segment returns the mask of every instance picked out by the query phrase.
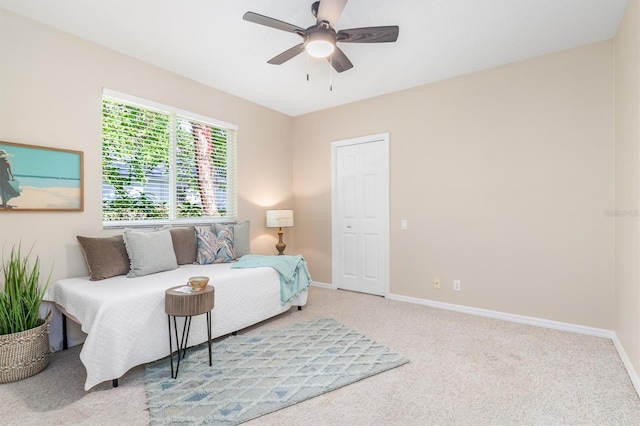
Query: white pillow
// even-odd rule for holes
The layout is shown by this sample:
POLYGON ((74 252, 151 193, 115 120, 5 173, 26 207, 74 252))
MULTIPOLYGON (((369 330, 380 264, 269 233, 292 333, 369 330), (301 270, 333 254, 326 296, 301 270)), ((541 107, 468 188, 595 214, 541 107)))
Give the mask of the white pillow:
POLYGON ((169 229, 163 228, 163 229, 147 232, 136 231, 131 229, 125 229, 123 233, 123 237, 125 245, 130 261, 130 269, 127 275, 129 277, 139 277, 158 272, 175 269, 178 267, 177 261, 173 247, 173 242, 169 229))

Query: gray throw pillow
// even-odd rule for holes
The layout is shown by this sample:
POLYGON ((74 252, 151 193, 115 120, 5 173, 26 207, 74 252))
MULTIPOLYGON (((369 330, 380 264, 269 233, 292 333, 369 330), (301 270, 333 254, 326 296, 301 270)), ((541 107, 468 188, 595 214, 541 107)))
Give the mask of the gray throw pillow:
POLYGON ((91 237, 77 236, 77 239, 81 246, 90 276, 90 280, 94 281, 101 280, 115 276, 128 274, 130 263, 122 235, 108 237, 91 237))
POLYGON ((139 277, 158 272, 175 269, 178 267, 172 239, 169 229, 165 228, 148 232, 142 232, 129 229, 125 229, 123 233, 124 242, 130 261, 130 269, 127 275, 129 277, 139 277))
POLYGON ((196 264, 197 244, 194 226, 189 227, 177 228, 171 228, 170 232, 172 239, 174 251, 178 265, 189 264, 196 264))
POLYGON ((236 259, 241 257, 246 254, 250 254, 250 222, 249 220, 236 224, 226 224, 214 223, 212 228, 215 234, 217 235, 223 230, 228 227, 233 228, 233 243, 236 259))

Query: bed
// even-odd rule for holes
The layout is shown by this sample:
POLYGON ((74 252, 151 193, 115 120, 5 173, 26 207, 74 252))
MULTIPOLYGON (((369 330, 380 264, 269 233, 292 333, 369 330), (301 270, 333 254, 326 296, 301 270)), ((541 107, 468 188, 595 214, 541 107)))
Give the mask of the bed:
MULTIPOLYGON (((85 391, 104 381, 117 380, 133 367, 169 356, 169 340, 164 302, 166 288, 187 284, 188 277, 202 275, 210 277, 209 285, 215 286, 215 304, 212 314, 212 337, 216 338, 242 329, 287 311, 293 306, 304 306, 307 300, 307 290, 302 291, 287 303, 281 303, 280 274, 272 267, 233 269, 229 263, 203 265, 193 264, 182 265, 176 269, 148 275, 132 279, 123 275, 92 282, 89 277, 68 278, 55 281, 47 292, 46 300, 53 301, 63 314, 81 325, 81 330, 88 335, 79 356, 87 371, 85 391)), ((206 315, 193 316, 188 347, 207 341, 206 315)))

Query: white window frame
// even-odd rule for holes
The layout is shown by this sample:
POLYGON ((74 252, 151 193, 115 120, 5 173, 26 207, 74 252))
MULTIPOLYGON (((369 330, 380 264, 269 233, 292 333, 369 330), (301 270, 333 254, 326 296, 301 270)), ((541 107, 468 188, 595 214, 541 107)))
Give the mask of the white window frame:
MULTIPOLYGON (((176 182, 175 165, 175 149, 170 149, 171 172, 169 178, 169 187, 171 202, 170 218, 159 220, 115 221, 103 221, 103 228, 146 227, 152 227, 164 225, 186 225, 209 224, 213 222, 228 222, 237 220, 237 157, 236 134, 238 130, 237 125, 167 105, 104 88, 101 99, 107 97, 117 101, 121 101, 145 108, 157 110, 161 112, 170 114, 172 123, 177 115, 190 120, 197 121, 213 126, 223 128, 232 132, 230 137, 227 141, 227 205, 231 206, 232 217, 210 217, 176 218, 175 201, 176 182)), ((172 135, 171 145, 175 144, 174 136, 172 135)), ((103 177, 101 172, 101 180, 103 183, 103 177)))

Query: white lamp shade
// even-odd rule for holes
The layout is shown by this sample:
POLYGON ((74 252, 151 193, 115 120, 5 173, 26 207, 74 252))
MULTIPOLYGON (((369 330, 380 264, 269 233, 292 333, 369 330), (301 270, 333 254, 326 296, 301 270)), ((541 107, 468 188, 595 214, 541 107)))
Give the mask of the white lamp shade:
POLYGON ((266 215, 267 223, 267 227, 274 228, 287 227, 291 227, 294 225, 293 214, 293 210, 267 210, 267 217, 266 215))

